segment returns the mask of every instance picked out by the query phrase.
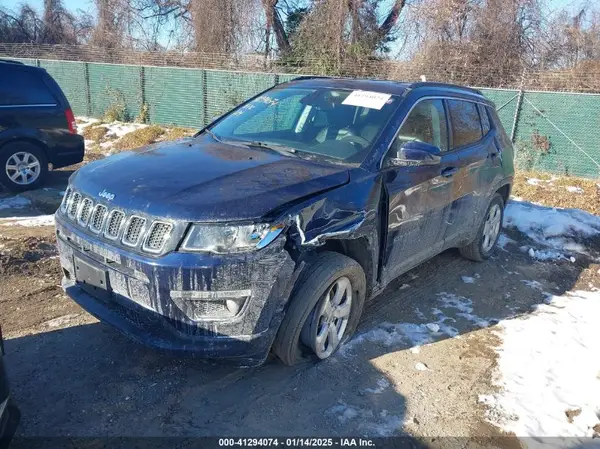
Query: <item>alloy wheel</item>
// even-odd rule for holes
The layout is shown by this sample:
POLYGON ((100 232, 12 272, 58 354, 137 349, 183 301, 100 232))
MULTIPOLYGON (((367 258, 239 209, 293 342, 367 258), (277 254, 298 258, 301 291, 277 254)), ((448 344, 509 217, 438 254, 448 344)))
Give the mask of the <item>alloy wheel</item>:
POLYGON ((35 182, 41 174, 41 164, 37 157, 31 153, 25 151, 13 153, 8 159, 5 166, 5 171, 10 181, 18 185, 29 185, 35 182))

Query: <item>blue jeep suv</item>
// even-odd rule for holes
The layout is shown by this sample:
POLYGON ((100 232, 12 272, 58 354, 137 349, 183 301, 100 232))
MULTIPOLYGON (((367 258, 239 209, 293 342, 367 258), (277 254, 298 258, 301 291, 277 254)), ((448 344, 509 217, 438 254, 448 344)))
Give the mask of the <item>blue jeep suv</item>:
POLYGON ((246 365, 261 364, 272 350, 286 365, 308 355, 325 360, 355 331, 365 302, 396 277, 447 248, 458 247, 464 256, 479 262, 489 257, 496 244, 514 173, 512 146, 491 103, 478 91, 453 85, 305 77, 274 87, 246 101, 189 139, 150 145, 85 165, 73 175, 55 219, 65 291, 88 312, 137 340, 164 349, 197 353, 203 357, 233 360, 246 365))

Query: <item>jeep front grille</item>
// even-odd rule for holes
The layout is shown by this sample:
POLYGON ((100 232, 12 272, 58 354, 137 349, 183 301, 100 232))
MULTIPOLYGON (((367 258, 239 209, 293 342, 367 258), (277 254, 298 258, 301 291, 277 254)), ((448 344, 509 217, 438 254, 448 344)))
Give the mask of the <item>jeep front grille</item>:
POLYGON ((106 226, 105 236, 110 239, 113 240, 117 239, 119 234, 120 229, 125 218, 125 215, 122 211, 114 210, 110 212, 107 228, 106 226))
POLYGON ((149 232, 148 236, 144 244, 144 250, 152 252, 157 252, 161 250, 168 238, 172 229, 172 224, 163 222, 155 221, 152 225, 149 232))
POLYGON ((118 209, 111 209, 109 205, 95 203, 93 199, 84 196, 68 186, 60 210, 65 216, 82 228, 96 235, 112 241, 150 253, 157 254, 163 251, 175 228, 174 224, 160 220, 155 221, 135 215, 129 215, 118 209))
POLYGON ((85 227, 88 223, 92 212, 93 204, 92 200, 88 198, 84 198, 81 203, 81 207, 78 216, 78 222, 80 225, 85 227))
POLYGON ((98 204, 95 208, 92 216, 89 228, 95 233, 98 234, 102 231, 102 229, 107 212, 107 207, 103 206, 105 205, 98 204))
POLYGON ((81 200, 81 196, 78 192, 74 192, 70 200, 70 202, 68 206, 68 217, 72 219, 75 219, 80 201, 81 200))
POLYGON ((131 216, 125 230, 122 240, 123 244, 130 246, 135 246, 138 244, 146 219, 136 216, 131 216))
POLYGON ((68 187, 65 192, 61 206, 61 210, 64 212, 66 212, 69 201, 73 192, 71 188, 69 187, 68 187))

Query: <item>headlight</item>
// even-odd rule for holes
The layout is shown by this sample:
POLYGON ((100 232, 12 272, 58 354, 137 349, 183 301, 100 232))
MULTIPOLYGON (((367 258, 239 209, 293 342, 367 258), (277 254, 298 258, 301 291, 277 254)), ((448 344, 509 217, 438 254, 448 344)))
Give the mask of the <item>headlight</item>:
POLYGON ((265 247, 275 239, 284 229, 284 225, 255 224, 239 226, 225 225, 194 224, 188 232, 182 245, 182 250, 195 252, 230 253, 246 252, 265 247))

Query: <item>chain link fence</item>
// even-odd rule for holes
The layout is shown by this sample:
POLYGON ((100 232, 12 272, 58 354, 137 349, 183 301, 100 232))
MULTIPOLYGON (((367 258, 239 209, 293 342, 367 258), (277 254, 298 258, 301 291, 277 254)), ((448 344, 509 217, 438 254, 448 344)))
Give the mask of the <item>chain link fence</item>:
MULTIPOLYGON (((240 56, 166 52, 148 53, 121 50, 112 52, 84 47, 13 45, 0 44, 0 56, 43 67, 55 78, 69 99, 75 115, 101 118, 105 117, 195 128, 201 128, 242 101, 276 84, 294 79, 300 74, 320 74, 318 70, 309 72, 310 61, 295 65, 252 55, 240 56)), ((600 74, 589 73, 582 77, 560 72, 523 72, 519 74, 498 74, 493 84, 478 88, 495 103, 501 119, 517 150, 517 167, 524 169, 600 179, 600 74), (571 85, 573 92, 558 92, 546 90, 554 85, 566 89, 571 85)), ((440 71, 430 76, 407 63, 384 61, 371 61, 360 66, 341 71, 340 76, 367 77, 411 81, 425 76, 427 80, 471 84, 463 81, 476 78, 482 67, 440 71)))

